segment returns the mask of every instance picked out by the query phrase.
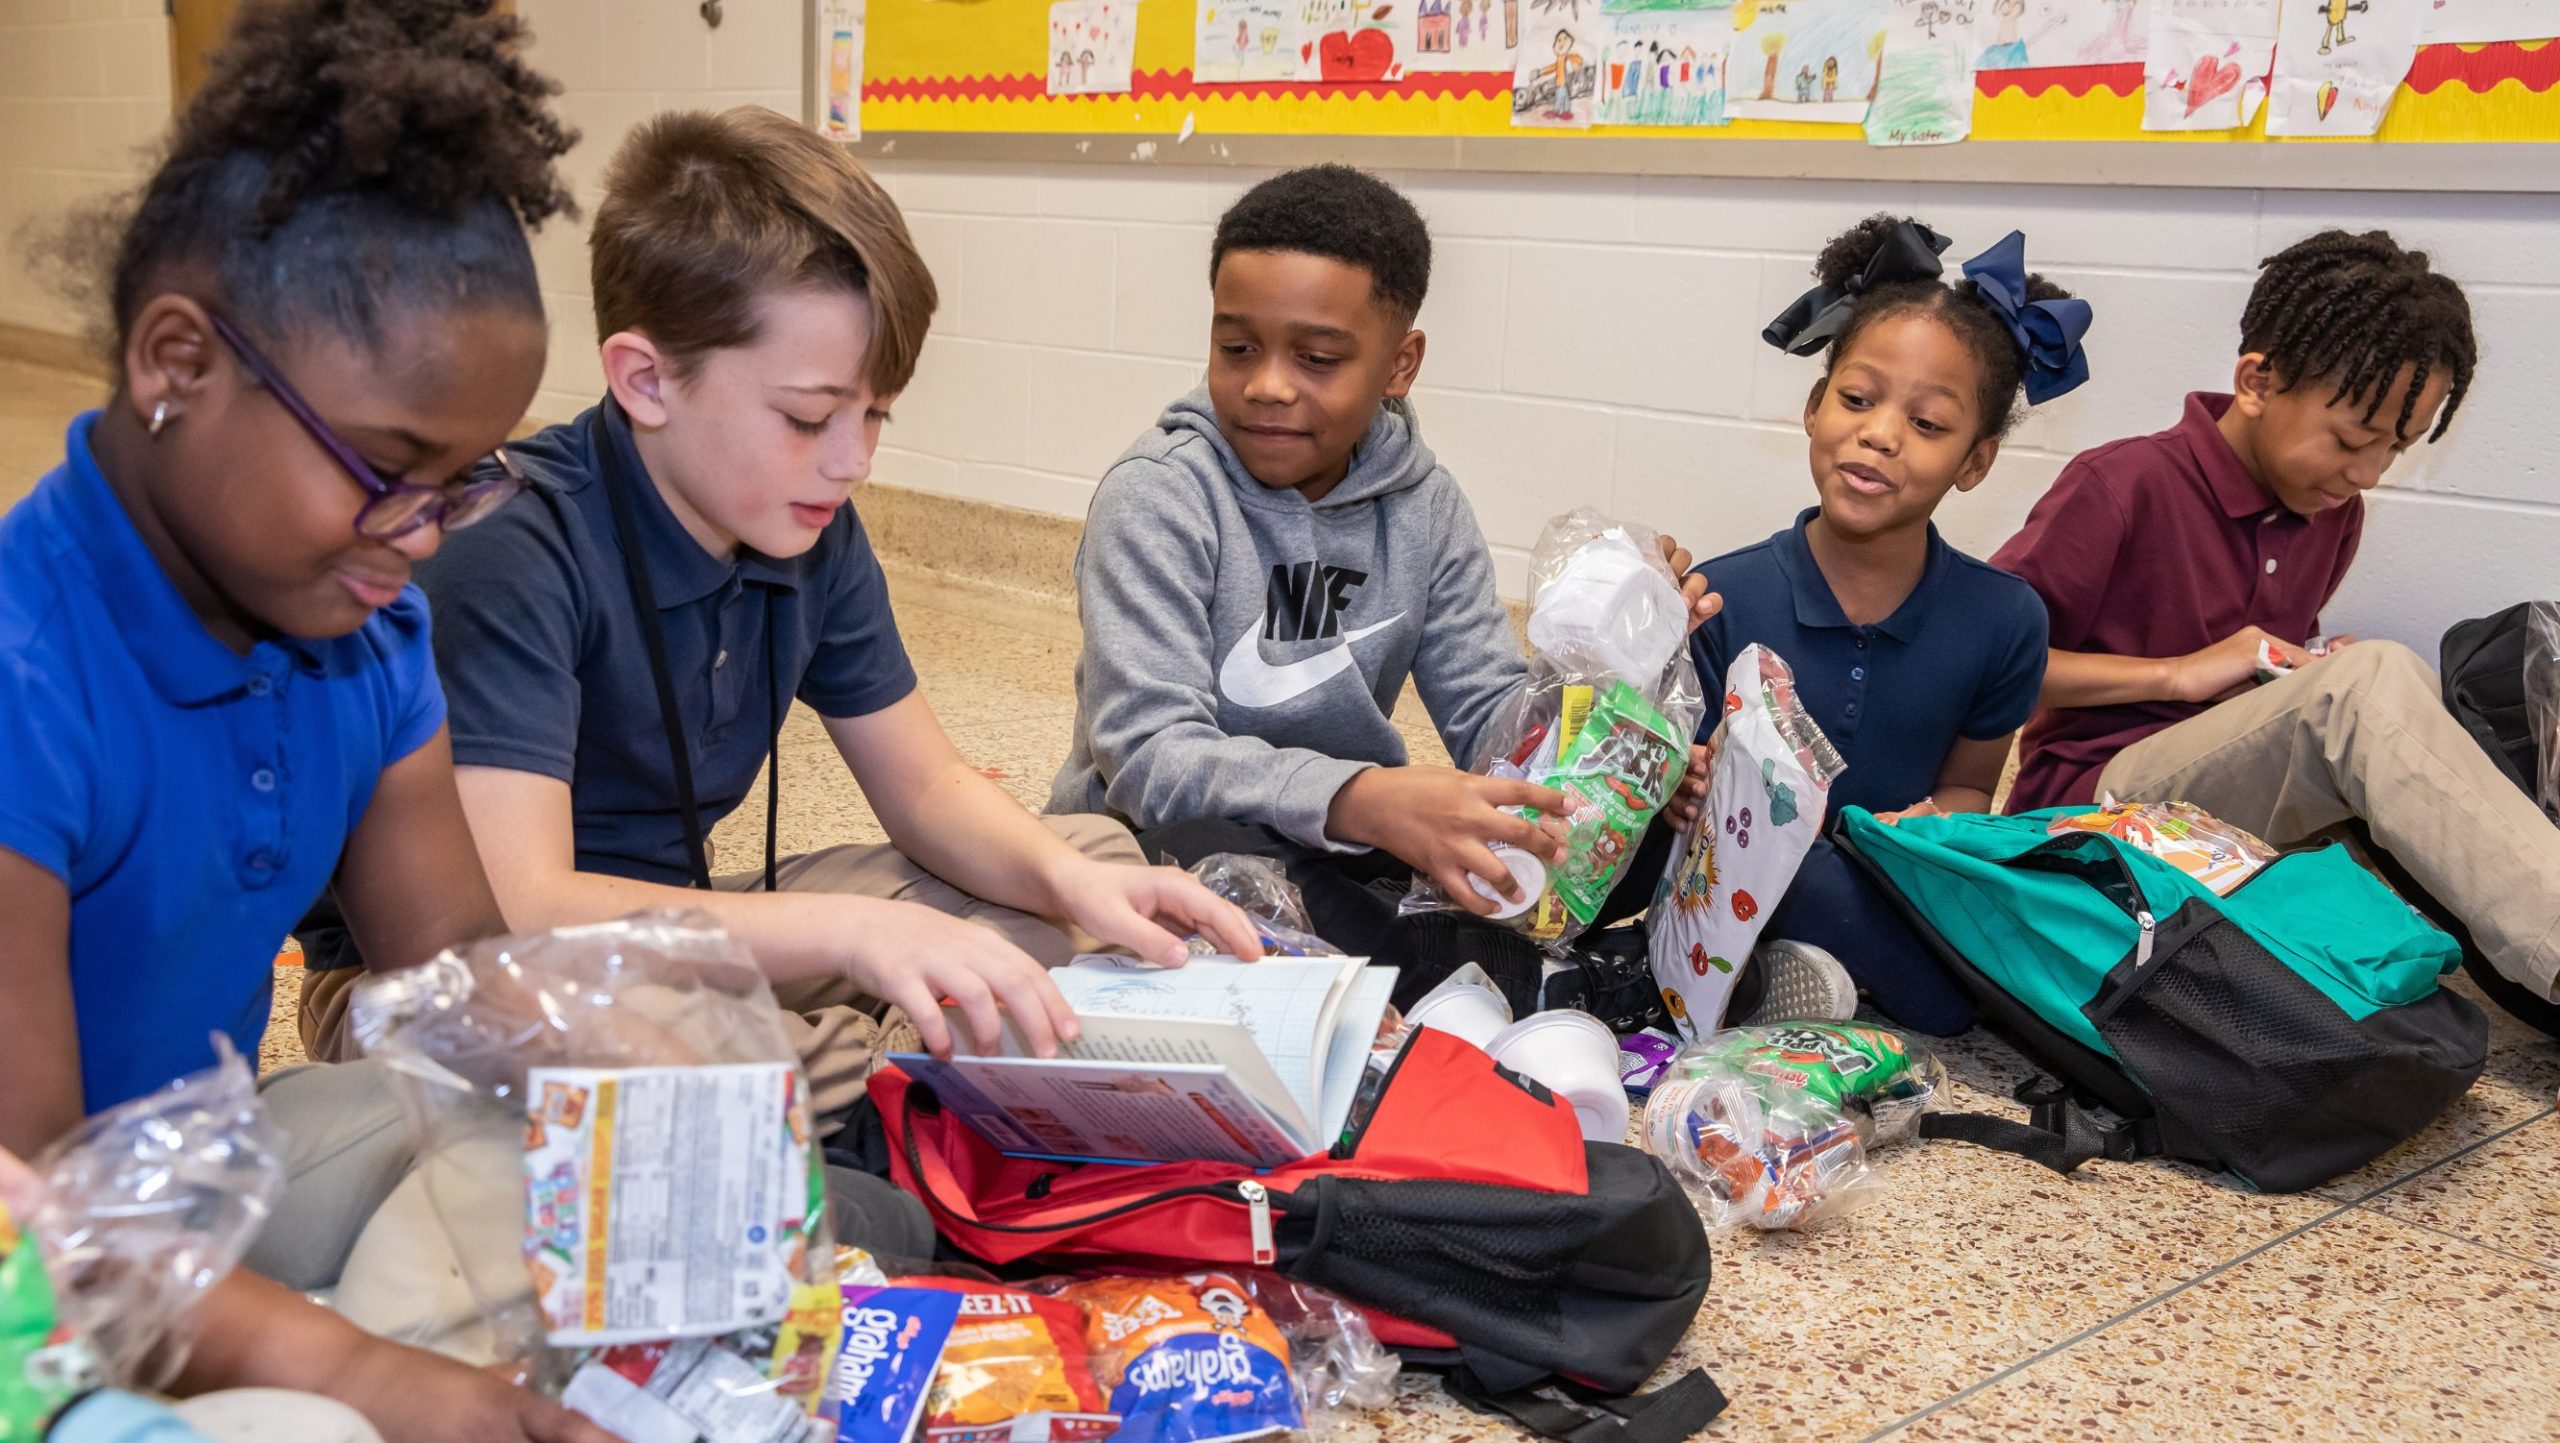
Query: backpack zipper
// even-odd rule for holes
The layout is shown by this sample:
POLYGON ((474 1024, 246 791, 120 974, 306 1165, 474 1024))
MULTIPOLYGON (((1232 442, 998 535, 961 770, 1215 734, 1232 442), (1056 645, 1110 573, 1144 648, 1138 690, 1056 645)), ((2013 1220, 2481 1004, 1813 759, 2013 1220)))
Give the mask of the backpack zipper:
POLYGON ((2139 931, 2135 957, 2134 970, 2138 972, 2149 964, 2152 958, 2155 944, 2156 918, 2147 908, 2136 910, 2135 918, 2139 931))
POLYGON ((1253 1264, 1265 1268, 1274 1264, 1277 1255, 1268 1190, 1260 1181, 1244 1180, 1236 1183, 1236 1190, 1250 1209, 1250 1232, 1253 1264))

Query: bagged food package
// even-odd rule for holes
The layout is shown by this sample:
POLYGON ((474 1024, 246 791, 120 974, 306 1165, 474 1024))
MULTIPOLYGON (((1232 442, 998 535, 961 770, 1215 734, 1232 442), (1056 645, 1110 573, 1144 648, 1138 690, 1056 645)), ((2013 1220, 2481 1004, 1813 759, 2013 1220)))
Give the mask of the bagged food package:
POLYGON ((2528 610, 2524 672, 2524 683, 2529 729, 2537 745, 2539 764, 2538 801, 2555 823, 2560 823, 2560 602, 2543 601, 2534 603, 2528 610))
MULTIPOLYGON (((2261 686, 2281 679, 2299 668, 2278 653, 2273 641, 2262 638, 2256 645, 2253 679, 2261 686)), ((2324 659, 2333 649, 2326 636, 2314 636, 2304 644, 2303 649, 2312 660, 2324 659)))
POLYGON ((2252 834, 2186 802, 2107 803, 2092 811, 2056 817, 2048 826, 2049 835, 2079 830, 2103 833, 2170 863, 2219 896, 2228 894, 2278 856, 2277 850, 2252 834))
MULTIPOLYGON (((1678 579, 1661 557, 1657 534, 1579 509, 1548 523, 1532 555, 1529 676, 1522 689, 1486 727, 1472 768, 1477 774, 1528 780, 1566 795, 1565 856, 1553 868, 1531 853, 1500 845, 1494 849, 1522 886, 1526 899, 1514 904, 1479 879, 1478 890, 1504 904, 1497 920, 1557 948, 1591 925, 1686 771, 1692 738, 1703 712, 1698 679, 1686 649, 1687 614, 1678 579)), ((1401 910, 1407 914, 1456 906, 1429 879, 1417 879, 1401 910)))
POLYGON ((842 1302, 804 1082, 765 981, 747 953, 704 914, 658 914, 486 942, 359 983, 350 1012, 368 1054, 386 1059, 416 1134, 427 1194, 452 1242, 498 1361, 627 1438, 763 1443, 822 1437, 835 1409, 826 1387, 842 1328, 842 1302))
POLYGON ((1943 1105, 1948 1080, 1935 1056, 1894 1030, 1855 1023, 1791 1023, 1726 1031, 1683 1049, 1666 1070, 1646 1104, 1643 1144, 1684 1182, 1711 1228, 1800 1229, 1852 1210, 1876 1192, 1869 1151, 1916 1136, 1920 1115, 1943 1105))
MULTIPOLYGON (((1288 957, 1342 956, 1341 950, 1314 934, 1300 891, 1287 877, 1281 865, 1270 858, 1222 852, 1205 858, 1188 870, 1215 895, 1238 906, 1254 924, 1267 954, 1288 957)), ((1195 935, 1189 943, 1193 955, 1214 955, 1219 950, 1215 944, 1195 935)))
POLYGON ((0 1443, 41 1439, 54 1416, 83 1395, 108 1386, 149 1390, 165 1385, 185 1362, 185 1349, 170 1339, 171 1328, 196 1299, 227 1275, 262 1226, 283 1183, 280 1137, 264 1115, 249 1066, 217 1035, 217 1065, 95 1115, 27 1165, 0 1151, 0 1443))
POLYGON ((838 1443, 909 1443, 925 1416, 938 1370, 959 1320, 964 1297, 947 1290, 848 1282, 843 1287, 843 1334, 829 1391, 839 1404, 838 1443))
POLYGON ((1073 1302, 1005 1285, 941 1276, 914 1276, 892 1280, 897 1288, 947 1293, 960 1302, 924 1405, 921 1436, 936 1443, 1093 1443, 1112 1437, 1118 1423, 1092 1370, 1084 1311, 1073 1302))
POLYGON ((1359 1312, 1328 1293, 1263 1272, 1211 1271, 1171 1277, 1113 1276, 1058 1285, 1055 1296, 1084 1310, 1092 1364, 1117 1421, 1118 1443, 1238 1443, 1251 1438, 1308 1438, 1324 1432, 1339 1413, 1384 1406, 1391 1398, 1399 1361, 1382 1347, 1359 1312))
POLYGON ((1683 838, 1659 885, 1649 917, 1649 960, 1668 1013, 1683 1037, 1695 1041, 1719 1028, 1738 972, 1749 961, 1768 914, 1781 899, 1824 823, 1831 788, 1846 764, 1802 705, 1789 667, 1776 652, 1754 643, 1733 659, 1724 678, 1723 718, 1707 746, 1708 791, 1697 822, 1683 838))

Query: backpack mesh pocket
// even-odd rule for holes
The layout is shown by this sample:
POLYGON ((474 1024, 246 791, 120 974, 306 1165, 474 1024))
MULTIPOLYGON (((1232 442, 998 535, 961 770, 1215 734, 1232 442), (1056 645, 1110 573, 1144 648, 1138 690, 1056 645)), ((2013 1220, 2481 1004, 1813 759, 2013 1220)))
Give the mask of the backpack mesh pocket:
POLYGON ((2352 1170, 2422 1129, 2475 1081, 2485 1057, 2486 1021, 2466 1000, 2441 988, 2415 1002, 2355 1019, 2204 901, 2192 900, 2160 927, 2148 962, 2132 956, 2111 971, 2084 1013, 2155 1102, 2173 1151, 2226 1169, 2266 1192, 2297 1192, 2352 1170))

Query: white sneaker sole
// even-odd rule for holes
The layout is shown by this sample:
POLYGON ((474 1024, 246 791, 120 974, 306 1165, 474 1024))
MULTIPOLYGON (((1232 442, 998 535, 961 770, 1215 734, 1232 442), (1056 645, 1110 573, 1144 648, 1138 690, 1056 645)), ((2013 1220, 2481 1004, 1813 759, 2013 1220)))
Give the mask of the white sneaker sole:
POLYGON ((1764 995, 1751 1014, 1733 1025, 1749 1026, 1794 1021, 1846 1021, 1854 1017, 1857 1000, 1855 984, 1845 967, 1828 951, 1805 944, 1782 940, 1764 943, 1754 953, 1752 965, 1764 969, 1764 995))

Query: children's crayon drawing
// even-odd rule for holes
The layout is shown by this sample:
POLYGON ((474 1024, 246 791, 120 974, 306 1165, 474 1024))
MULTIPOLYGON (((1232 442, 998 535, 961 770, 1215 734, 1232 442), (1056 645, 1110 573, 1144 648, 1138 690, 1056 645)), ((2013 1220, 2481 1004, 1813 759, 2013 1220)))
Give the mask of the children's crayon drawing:
POLYGON ((1415 0, 1298 0, 1300 80, 1332 83, 1401 81, 1415 46, 1415 0))
POLYGON ((1881 77, 1889 0, 1740 0, 1733 8, 1733 40, 1728 63, 1727 108, 1732 115, 1745 118, 1860 124, 1881 77))
POLYGON ((1974 103, 1975 0, 1893 0, 1882 76, 1863 123, 1867 140, 1874 146, 1936 145, 1961 141, 1969 135, 1974 103))
POLYGON ((1596 122, 1611 125, 1676 126, 1725 124, 1725 60, 1731 36, 1730 19, 1722 12, 1703 10, 1648 10, 1607 15, 1608 52, 1600 77, 1596 122))
POLYGON ((2276 43, 2278 0, 2153 0, 2151 34, 2145 66, 2145 131, 2222 130, 2247 126, 2265 96, 2276 43))
POLYGON ((1526 0, 1419 0, 1416 11, 1414 48, 1406 67, 1409 73, 1442 72, 1512 72, 1526 0))
POLYGON ((860 139, 860 107, 867 9, 863 0, 821 0, 816 9, 812 30, 810 56, 818 99, 817 127, 821 134, 832 140, 851 141, 860 139))
POLYGON ((1054 95, 1119 94, 1131 91, 1138 0, 1060 0, 1049 8, 1049 26, 1047 94, 1054 95))
POLYGON ((1296 81, 1302 69, 1298 6, 1293 0, 1199 0, 1196 8, 1194 82, 1205 84, 1296 81))
POLYGON ((2485 43, 2499 41, 2539 39, 2560 36, 2560 0, 2422 0, 2418 43, 2485 43))
POLYGON ((1592 124, 1596 113, 1598 84, 1607 49, 1606 24, 1593 3, 1586 17, 1575 17, 1570 0, 1549 7, 1529 0, 1530 15, 1523 18, 1523 40, 1517 51, 1512 96, 1512 125, 1525 128, 1585 128, 1592 124))
POLYGON ((2150 29, 2150 0, 1982 0, 1980 49, 1974 60, 1976 69, 1999 70, 2135 63, 2146 58, 2150 29))
POLYGON ((2277 135, 2371 136, 2379 127, 2416 54, 2418 32, 2428 0, 2293 0, 2283 6, 2268 99, 2268 134, 2277 135))

